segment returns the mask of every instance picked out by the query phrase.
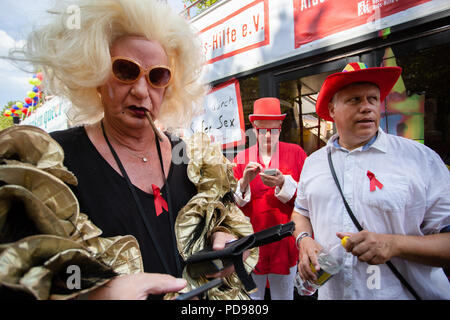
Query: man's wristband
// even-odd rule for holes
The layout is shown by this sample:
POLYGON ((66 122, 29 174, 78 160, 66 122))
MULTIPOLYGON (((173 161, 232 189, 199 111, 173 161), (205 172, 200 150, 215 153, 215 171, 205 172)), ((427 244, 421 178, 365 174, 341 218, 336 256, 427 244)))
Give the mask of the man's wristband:
POLYGON ((301 232, 296 238, 296 243, 295 241, 297 249, 300 249, 300 243, 303 238, 308 237, 313 237, 307 232, 301 232))

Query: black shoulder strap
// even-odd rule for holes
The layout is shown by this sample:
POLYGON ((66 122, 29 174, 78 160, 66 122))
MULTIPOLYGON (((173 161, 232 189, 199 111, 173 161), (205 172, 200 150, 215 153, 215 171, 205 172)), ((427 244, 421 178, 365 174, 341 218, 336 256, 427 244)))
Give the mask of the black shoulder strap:
POLYGON ((174 216, 175 212, 173 212, 172 208, 172 204, 170 187, 165 174, 163 161, 161 149, 159 140, 155 134, 155 139, 161 168, 163 176, 163 180, 166 187, 167 200, 168 206, 168 211, 170 223, 173 242, 173 247, 175 251, 175 259, 177 271, 177 276, 181 276, 182 269, 179 256, 178 255, 177 242, 174 227, 175 229, 174 216))
MULTIPOLYGON (((331 151, 329 148, 327 152, 329 166, 334 180, 340 193, 344 203, 346 209, 351 219, 359 231, 362 231, 363 229, 356 217, 354 215, 352 211, 345 198, 339 183, 333 164, 331 156, 331 151)), ((421 300, 420 296, 417 293, 407 281, 394 266, 391 261, 387 261, 386 264, 403 285, 407 288, 409 292, 413 295, 416 300, 421 300)))
POLYGON ((362 231, 363 229, 359 222, 354 215, 352 211, 345 198, 335 172, 331 157, 331 152, 332 151, 328 150, 328 160, 331 172, 334 180, 340 193, 344 203, 344 205, 346 209, 349 214, 351 219, 359 231, 362 231))
MULTIPOLYGON (((122 174, 128 185, 130 191, 134 199, 139 213, 143 221, 147 231, 154 246, 156 250, 162 264, 167 274, 171 274, 169 266, 164 256, 162 249, 154 235, 155 234, 151 225, 149 221, 147 220, 144 209, 135 190, 135 189, 130 180, 127 173, 120 160, 120 159, 112 146, 107 136, 104 128, 103 121, 101 121, 101 126, 103 135, 114 158, 122 174)), ((177 254, 175 258, 176 258, 177 276, 181 275, 181 269, 179 260, 177 254)), ((173 218, 170 211, 170 199, 168 199, 170 221, 171 225, 171 229, 173 229, 173 218)), ((160 154, 158 139, 156 137, 158 151, 160 158, 161 164, 162 169, 163 167, 162 158, 160 154)), ((167 188, 167 195, 171 194, 167 188)), ((165 175, 163 169, 163 176, 165 181, 165 175)), ((176 252, 177 250, 175 245, 176 252)))

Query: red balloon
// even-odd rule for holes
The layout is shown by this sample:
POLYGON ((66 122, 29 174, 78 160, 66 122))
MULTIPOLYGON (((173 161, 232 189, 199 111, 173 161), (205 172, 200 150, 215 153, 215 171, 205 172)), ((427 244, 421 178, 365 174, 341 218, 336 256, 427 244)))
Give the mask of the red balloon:
POLYGON ((37 77, 41 82, 43 79, 43 74, 40 72, 39 71, 36 75, 36 79, 37 77))
POLYGON ((31 104, 32 103, 32 99, 28 97, 27 96, 24 100, 26 103, 31 104))

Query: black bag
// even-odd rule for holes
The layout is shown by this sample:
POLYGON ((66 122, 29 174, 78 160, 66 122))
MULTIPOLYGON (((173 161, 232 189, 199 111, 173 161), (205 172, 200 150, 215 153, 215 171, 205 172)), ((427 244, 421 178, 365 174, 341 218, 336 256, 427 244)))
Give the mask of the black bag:
POLYGON ((244 285, 247 291, 253 290, 256 286, 251 276, 245 270, 243 262, 243 255, 244 251, 260 246, 278 241, 288 236, 291 236, 295 228, 294 222, 290 222, 285 224, 281 224, 261 231, 237 240, 227 244, 223 250, 213 250, 210 246, 194 254, 187 259, 187 271, 190 276, 194 278, 208 274, 218 272, 233 263, 238 276, 244 285))

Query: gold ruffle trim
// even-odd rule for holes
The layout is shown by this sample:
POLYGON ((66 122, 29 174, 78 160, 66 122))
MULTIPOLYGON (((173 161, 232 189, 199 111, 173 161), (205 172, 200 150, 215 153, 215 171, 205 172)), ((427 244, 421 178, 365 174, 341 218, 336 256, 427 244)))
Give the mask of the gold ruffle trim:
POLYGON ((91 222, 85 214, 79 212, 79 204, 74 194, 65 183, 77 185, 77 178, 63 166, 64 153, 60 145, 41 129, 33 126, 14 126, 0 132, 0 181, 3 182, 0 188, 0 291, 4 287, 27 294, 36 299, 71 299, 99 287, 118 275, 143 272, 143 265, 138 243, 133 236, 101 237, 102 231, 91 222), (72 276, 79 276, 80 287, 73 280, 72 276), (74 273, 79 269, 79 275, 74 273))
MULTIPOLYGON (((211 245, 210 240, 213 233, 217 231, 227 232, 239 238, 252 234, 254 230, 249 220, 236 205, 232 199, 237 183, 234 177, 232 169, 234 165, 223 156, 220 145, 211 143, 209 137, 202 133, 195 133, 187 142, 187 154, 190 160, 187 170, 189 179, 196 185, 198 192, 179 212, 175 223, 175 230, 179 252, 185 260, 193 254, 211 245)), ((222 286, 211 289, 206 294, 209 300, 225 300, 250 299, 235 272, 230 276, 225 278, 222 286)), ((196 288, 208 282, 208 278, 202 277, 193 279, 185 269, 182 276, 188 281, 188 286, 181 292, 186 292, 196 288)), ((251 272, 256 265, 258 258, 258 248, 253 248, 244 263, 247 272, 251 272)), ((169 294, 164 298, 169 299, 173 298, 174 294, 169 294)))

